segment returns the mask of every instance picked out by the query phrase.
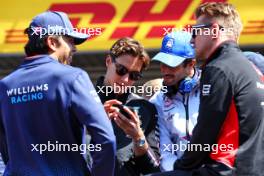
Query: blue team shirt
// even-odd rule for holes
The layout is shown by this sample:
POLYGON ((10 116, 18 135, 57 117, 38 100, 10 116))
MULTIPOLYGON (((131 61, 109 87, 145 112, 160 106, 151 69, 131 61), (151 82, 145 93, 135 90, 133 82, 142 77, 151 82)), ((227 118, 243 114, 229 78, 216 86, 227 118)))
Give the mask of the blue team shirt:
POLYGON ((101 176, 113 174, 114 167, 115 145, 115 138, 111 124, 88 76, 83 70, 62 64, 47 55, 42 55, 30 60, 25 59, 18 69, 0 81, 0 104, 1 108, 0 119, 0 147, 3 157, 7 162, 5 175, 70 175, 79 176, 91 174, 101 176), (90 169, 82 155, 84 152, 79 148, 81 145, 91 151, 93 163, 90 169), (84 127, 85 125, 92 138, 91 144, 94 146, 83 146, 82 138, 84 133, 84 127), (43 150, 49 146, 45 151, 40 152, 40 144, 43 150))

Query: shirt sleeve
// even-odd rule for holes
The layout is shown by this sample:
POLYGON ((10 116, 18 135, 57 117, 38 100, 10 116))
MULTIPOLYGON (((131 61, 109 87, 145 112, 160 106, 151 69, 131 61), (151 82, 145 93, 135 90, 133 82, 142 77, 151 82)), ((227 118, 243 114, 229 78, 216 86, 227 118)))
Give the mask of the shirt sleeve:
POLYGON ((169 171, 173 170, 173 165, 176 160, 177 160, 177 156, 175 152, 173 150, 173 146, 172 148, 173 143, 170 138, 170 133, 166 127, 165 125, 164 118, 163 120, 160 116, 158 119, 158 123, 160 131, 160 145, 161 161, 160 166, 162 171, 169 171))
POLYGON ((160 142, 160 152, 161 156, 160 167, 161 171, 169 171, 173 170, 173 165, 176 160, 177 160, 177 156, 172 149, 172 146, 173 142, 172 142, 170 137, 170 133, 165 124, 165 123, 162 113, 163 115, 161 108, 160 101, 162 101, 160 95, 158 95, 151 99, 150 98, 150 103, 151 101, 155 105, 158 112, 158 123, 160 142))
POLYGON ((71 102, 71 107, 73 111, 77 117, 79 121, 85 125, 91 136, 91 143, 95 145, 98 144, 101 146, 101 150, 92 152, 91 153, 93 160, 92 175, 105 175, 106 172, 109 175, 113 175, 114 171, 115 156, 116 146, 115 137, 112 126, 104 110, 104 108, 90 80, 88 76, 85 72, 81 72, 73 83, 71 102))
MULTIPOLYGON (((223 71, 218 68, 214 67, 209 67, 204 70, 202 74, 201 85, 201 92, 200 99, 199 114, 197 124, 193 131, 193 135, 191 139, 190 145, 201 144, 202 146, 211 145, 217 143, 217 138, 223 124, 226 118, 233 96, 232 87, 231 83, 226 75, 223 71)), ((210 151, 193 151, 187 150, 184 154, 180 160, 176 161, 173 169, 193 169, 201 166, 210 153, 210 151)))
POLYGON ((138 156, 132 159, 132 163, 134 161, 136 170, 139 170, 139 173, 145 174, 157 172, 160 172, 159 162, 160 156, 159 145, 159 141, 157 138, 157 114, 156 107, 152 104, 151 103, 152 106, 148 108, 154 108, 150 111, 154 111, 155 116, 153 116, 146 129, 144 133, 149 146, 148 150, 147 150, 146 154, 142 155, 143 156, 138 156))
MULTIPOLYGON (((7 144, 5 132, 3 124, 2 114, 1 107, 0 109, 0 150, 2 159, 6 165, 8 161, 8 157, 9 159, 8 155, 7 144)), ((0 103, 0 108, 1 106, 1 101, 0 103)))

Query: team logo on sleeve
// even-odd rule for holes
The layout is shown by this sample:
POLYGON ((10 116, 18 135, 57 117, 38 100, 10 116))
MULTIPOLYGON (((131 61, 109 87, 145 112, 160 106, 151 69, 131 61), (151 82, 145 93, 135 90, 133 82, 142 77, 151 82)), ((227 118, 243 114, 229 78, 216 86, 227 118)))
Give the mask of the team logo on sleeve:
POLYGON ((165 95, 163 101, 164 99, 164 107, 166 108, 170 107, 173 103, 173 101, 169 98, 166 96, 165 95))
POLYGON ((210 93, 211 85, 209 84, 204 84, 202 88, 202 95, 204 96, 208 96, 210 93))
POLYGON ((260 89, 264 89, 264 84, 260 83, 261 82, 256 82, 256 87, 260 89))

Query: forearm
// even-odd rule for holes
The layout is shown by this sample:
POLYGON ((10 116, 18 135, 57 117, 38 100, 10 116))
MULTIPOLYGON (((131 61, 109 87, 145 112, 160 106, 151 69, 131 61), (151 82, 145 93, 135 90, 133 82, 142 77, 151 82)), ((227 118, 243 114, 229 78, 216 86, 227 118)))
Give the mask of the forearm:
POLYGON ((135 159, 139 165, 144 165, 144 166, 149 167, 155 170, 158 170, 154 168, 159 166, 159 156, 156 156, 155 152, 153 151, 151 147, 152 147, 145 137, 143 133, 141 139, 144 138, 145 138, 145 144, 141 146, 138 145, 138 142, 134 142, 133 148, 134 152, 135 159))
POLYGON ((142 130, 140 130, 137 135, 138 136, 133 137, 132 142, 133 140, 133 148, 134 154, 137 158, 137 156, 141 156, 147 153, 147 152, 149 148, 148 142, 147 142, 144 134, 142 130), (144 142, 140 144, 140 143, 143 139, 144 142))

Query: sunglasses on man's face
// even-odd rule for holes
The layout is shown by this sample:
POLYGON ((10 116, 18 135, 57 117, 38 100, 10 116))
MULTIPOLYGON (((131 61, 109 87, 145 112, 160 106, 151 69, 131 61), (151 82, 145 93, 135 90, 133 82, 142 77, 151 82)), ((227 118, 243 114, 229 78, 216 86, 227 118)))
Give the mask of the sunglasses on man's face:
MULTIPOLYGON (((197 29, 208 28, 212 27, 213 23, 208 23, 210 24, 201 24, 193 25, 192 28, 192 37, 194 40, 197 36, 197 29)), ((222 29, 223 27, 219 25, 219 29, 222 29)))
POLYGON ((129 79, 135 81, 140 80, 138 79, 142 78, 142 73, 137 71, 128 71, 128 69, 124 66, 123 65, 118 63, 114 60, 113 61, 115 64, 116 69, 116 73, 120 76, 125 76, 123 75, 129 74, 129 79))

